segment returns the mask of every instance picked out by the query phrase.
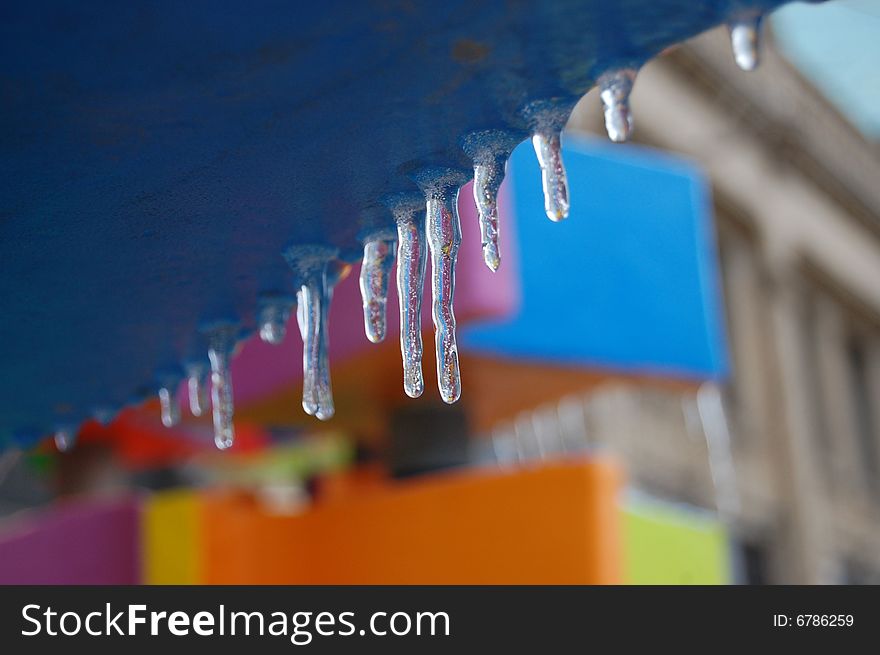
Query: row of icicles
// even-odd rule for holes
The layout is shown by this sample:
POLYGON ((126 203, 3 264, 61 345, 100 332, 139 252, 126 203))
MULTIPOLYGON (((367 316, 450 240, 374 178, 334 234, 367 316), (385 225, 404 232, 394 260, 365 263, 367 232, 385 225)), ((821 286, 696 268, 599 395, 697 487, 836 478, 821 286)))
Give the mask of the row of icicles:
MULTIPOLYGON (((365 241, 360 280, 366 337, 375 344, 385 339, 388 286, 396 256, 404 391, 409 397, 417 398, 425 391, 421 365, 423 348, 420 316, 428 253, 431 260, 432 314, 435 327, 436 362, 439 391, 444 403, 457 402, 461 389, 453 300, 457 255, 461 237, 457 204, 459 188, 467 181, 452 171, 434 169, 418 180, 425 197, 419 200, 403 195, 386 200, 397 224, 397 234, 381 234, 365 241)), ((294 308, 303 344, 303 408, 306 413, 324 421, 334 416, 328 357, 328 311, 335 285, 348 274, 350 266, 336 259, 336 249, 322 246, 293 247, 284 254, 295 273, 298 289, 295 299, 276 295, 261 298, 258 316, 260 338, 268 344, 280 344, 285 335, 287 321, 294 308)), ((484 132, 465 140, 464 148, 474 160, 474 197, 478 211, 484 262, 494 273, 500 265, 497 194, 504 177, 507 158, 516 144, 502 133, 484 132)), ((538 107, 529 113, 533 126, 532 141, 541 170, 545 210, 552 222, 565 219, 569 213, 568 186, 561 151, 561 132, 566 119, 538 107)), ((237 324, 218 324, 205 331, 209 346, 212 411, 215 445, 222 450, 231 446, 234 440, 232 379, 229 366, 239 331, 237 324)), ((614 142, 626 141, 634 128, 628 100, 638 71, 628 67, 608 71, 597 79, 608 137, 614 142)), ((757 67, 761 14, 751 11, 732 18, 728 24, 734 57, 739 68, 749 71, 757 67)), ((204 364, 189 364, 185 370, 190 412, 197 417, 208 411, 204 364)), ((172 427, 181 419, 176 396, 177 379, 164 380, 158 392, 163 426, 172 427)), ((55 441, 59 450, 68 450, 74 442, 75 432, 67 427, 56 430, 55 441)))

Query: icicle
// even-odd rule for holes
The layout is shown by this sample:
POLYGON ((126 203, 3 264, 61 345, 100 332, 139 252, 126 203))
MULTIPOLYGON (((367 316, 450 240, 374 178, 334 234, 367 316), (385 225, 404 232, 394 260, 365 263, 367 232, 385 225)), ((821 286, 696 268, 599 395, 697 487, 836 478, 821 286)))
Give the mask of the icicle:
POLYGON ((194 417, 199 417, 204 413, 207 402, 204 383, 205 367, 199 363, 189 363, 186 368, 188 398, 190 411, 194 417))
POLYGON ((571 109, 555 101, 541 100, 532 103, 525 108, 522 113, 525 119, 533 128, 532 141, 542 173, 542 182, 545 204, 545 212, 552 221, 564 220, 569 214, 569 197, 567 179, 561 152, 561 133, 571 109))
POLYGON ((463 141, 463 149, 474 160, 474 175, 473 194, 478 212, 481 234, 481 243, 484 261, 491 271, 496 272, 500 264, 499 235, 497 196, 505 175, 505 164, 511 152, 521 140, 521 135, 499 130, 487 130, 468 134, 463 141))
POLYGON ((180 420, 180 411, 175 395, 176 384, 167 383, 160 387, 158 393, 160 404, 161 421, 164 426, 169 428, 178 424, 180 420))
POLYGON ((621 68, 606 72, 599 77, 598 82, 600 90, 600 97, 603 104, 606 130, 610 139, 615 142, 622 142, 628 139, 633 129, 633 120, 630 109, 629 98, 638 71, 632 68, 621 68))
POLYGON ((303 345, 303 386, 302 407, 307 414, 315 416, 322 414, 332 416, 334 411, 330 387, 325 365, 326 347, 324 295, 326 284, 326 271, 321 270, 320 274, 308 279, 297 293, 298 307, 302 307, 302 314, 299 321, 303 345))
POLYGON ((285 336, 287 322, 294 303, 293 299, 280 294, 264 294, 260 300, 260 304, 258 320, 259 324, 259 334, 262 341, 275 345, 281 344, 285 336))
POLYGON ((56 447, 59 452, 69 452, 75 444, 76 440, 76 432, 72 429, 68 427, 61 427, 55 430, 54 439, 56 447))
POLYGON ((736 64, 744 71, 752 71, 756 69, 759 63, 760 34, 762 18, 760 14, 750 12, 730 18, 728 25, 733 53, 736 64))
POLYGON ((212 385, 211 394, 215 444, 220 449, 226 449, 232 446, 234 441, 234 403, 232 381, 230 367, 230 362, 238 330, 237 326, 230 324, 224 324, 215 327, 207 332, 209 347, 208 355, 211 367, 211 379, 212 385))
POLYGON ((378 343, 384 340, 386 333, 386 309, 389 278, 395 257, 395 243, 393 239, 375 238, 365 242, 363 259, 359 282, 364 313, 365 334, 372 343, 378 343))
POLYGON ((438 383, 441 397, 445 403, 454 403, 460 398, 461 386, 456 336, 456 324, 453 307, 455 284, 455 270, 461 238, 460 223, 457 207, 459 188, 465 179, 453 171, 444 170, 424 179, 422 185, 426 195, 426 235, 431 257, 432 313, 435 330, 436 359, 438 383))
POLYGON ((542 183, 545 201, 545 212, 552 221, 559 221, 567 218, 569 211, 569 203, 567 179, 561 153, 561 133, 557 131, 538 131, 531 137, 542 173, 542 183))
POLYGON ((404 391, 409 397, 416 398, 422 395, 424 388, 424 383, 421 365, 423 350, 421 327, 421 312, 427 257, 427 247, 423 212, 425 205, 423 200, 415 201, 398 200, 391 206, 397 225, 398 236, 397 269, 396 281, 397 285, 400 320, 400 342, 403 365, 404 391))
POLYGON ((335 414, 330 376, 328 352, 329 346, 328 314, 334 286, 348 272, 345 266, 331 260, 336 254, 335 250, 317 246, 291 248, 285 256, 301 283, 297 295, 297 319, 303 342, 303 388, 302 405, 305 412, 322 420, 327 420, 335 414))
POLYGON ((504 164, 493 160, 475 164, 473 192, 479 216, 481 236, 481 244, 484 261, 492 272, 496 272, 500 265, 500 255, 498 239, 498 227, 497 194, 504 176, 504 164))

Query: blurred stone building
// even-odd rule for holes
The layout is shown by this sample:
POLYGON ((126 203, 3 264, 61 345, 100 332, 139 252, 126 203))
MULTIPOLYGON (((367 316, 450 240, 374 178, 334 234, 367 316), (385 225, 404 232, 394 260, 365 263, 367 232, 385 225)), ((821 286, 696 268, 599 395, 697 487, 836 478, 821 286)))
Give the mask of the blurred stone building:
MULTIPOLYGON (((678 394, 623 387, 598 392, 586 403, 589 438, 618 451, 627 463, 633 484, 667 497, 718 509, 732 529, 741 581, 775 583, 880 582, 880 150, 847 122, 767 40, 758 71, 744 74, 734 66, 725 29, 701 36, 649 63, 639 74, 633 96, 637 143, 680 153, 698 162, 712 184, 733 374, 722 390, 705 387, 696 398, 681 398, 678 394)), ((604 132, 595 90, 577 107, 568 127, 573 130, 604 132)))

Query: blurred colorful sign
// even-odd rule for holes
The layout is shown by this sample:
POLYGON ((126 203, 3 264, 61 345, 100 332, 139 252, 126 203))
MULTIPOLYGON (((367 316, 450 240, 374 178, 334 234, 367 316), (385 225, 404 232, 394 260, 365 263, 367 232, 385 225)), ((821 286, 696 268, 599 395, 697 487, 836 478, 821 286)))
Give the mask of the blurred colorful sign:
POLYGON ((628 499, 623 509, 623 530, 625 583, 630 584, 649 584, 670 585, 693 584, 731 584, 732 571, 726 530, 716 516, 705 511, 646 498, 628 499))
POLYGON ((522 303, 514 317, 465 327, 463 343, 467 348, 485 354, 616 370, 701 379, 723 377, 728 371, 714 238, 707 185, 697 169, 686 161, 640 147, 618 145, 567 135, 565 149, 572 209, 568 220, 553 224, 545 216, 542 191, 533 182, 540 172, 529 143, 518 146, 509 162, 508 181, 513 213, 507 215, 503 229, 515 230, 522 303))

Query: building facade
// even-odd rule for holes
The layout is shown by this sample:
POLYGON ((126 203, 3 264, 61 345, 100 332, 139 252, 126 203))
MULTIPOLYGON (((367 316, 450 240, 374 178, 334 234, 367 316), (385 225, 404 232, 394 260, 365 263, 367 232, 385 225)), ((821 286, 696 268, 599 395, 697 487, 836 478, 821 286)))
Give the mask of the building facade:
MULTIPOLYGON (((634 484, 665 496, 705 506, 717 505, 738 545, 740 576, 745 581, 776 583, 880 582, 880 171, 880 148, 857 132, 775 49, 768 37, 759 71, 744 74, 734 66, 725 29, 703 35, 649 63, 640 73, 632 97, 638 143, 682 154, 698 163, 712 186, 733 374, 719 392, 706 388, 680 408, 677 394, 621 388, 595 393, 593 437, 623 455, 634 484), (610 403, 619 411, 600 411, 610 403)), ((595 90, 574 111, 569 126, 572 130, 603 133, 595 90)))

